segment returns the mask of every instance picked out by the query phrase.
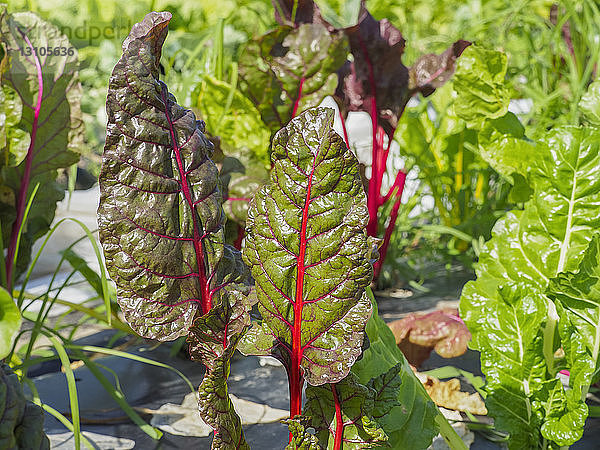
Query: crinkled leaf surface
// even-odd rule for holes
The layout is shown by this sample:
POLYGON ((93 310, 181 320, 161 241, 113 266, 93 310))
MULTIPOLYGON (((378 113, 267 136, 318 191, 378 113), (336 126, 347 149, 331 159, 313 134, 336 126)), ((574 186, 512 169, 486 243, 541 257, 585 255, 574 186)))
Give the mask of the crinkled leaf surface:
POLYGON ((489 413, 511 433, 510 447, 515 448, 536 438, 541 420, 533 420, 536 413, 523 406, 515 419, 516 405, 534 401, 545 402, 540 393, 553 391, 544 383, 554 379, 556 369, 553 363, 553 343, 549 342, 536 344, 537 351, 526 352, 525 342, 536 343, 545 323, 550 320, 550 327, 557 317, 552 305, 544 293, 550 279, 562 272, 576 270, 594 232, 600 225, 600 132, 594 128, 563 127, 550 131, 538 147, 537 159, 532 160, 530 179, 534 193, 522 211, 512 211, 496 223, 492 238, 483 248, 477 270, 477 280, 466 285, 461 298, 460 312, 473 336, 472 346, 481 352, 482 368, 492 388, 487 400, 489 413), (542 347, 546 358, 546 369, 535 369, 537 375, 530 377, 532 370, 540 365, 542 347), (515 313, 506 308, 507 301, 516 306, 515 313), (498 351, 504 352, 508 358, 499 359, 498 351), (523 346, 514 346, 518 342, 523 342, 523 346))
POLYGON ((0 364, 0 449, 21 449, 44 450, 50 448, 49 441, 43 430, 44 413, 40 407, 26 400, 20 382, 7 364, 0 364))
POLYGON ((10 351, 13 343, 20 329, 21 323, 21 314, 11 295, 4 288, 0 288, 0 359, 6 357, 10 351))
POLYGON ((471 43, 464 40, 459 40, 440 55, 432 54, 425 55, 419 58, 409 69, 409 89, 420 91, 425 95, 429 95, 435 89, 440 87, 450 79, 454 73, 456 60, 471 43))
POLYGON ((371 111, 370 97, 375 95, 379 118, 389 135, 395 128, 409 98, 409 72, 407 67, 403 64, 401 59, 404 52, 405 41, 400 31, 396 28, 386 19, 377 22, 366 10, 359 24, 345 30, 354 60, 346 65, 340 73, 340 83, 336 94, 340 97, 345 108, 351 111, 371 111))
POLYGON ((99 230, 110 275, 117 285, 119 302, 128 323, 142 336, 164 340, 186 335, 195 315, 207 312, 225 285, 243 279, 244 271, 239 253, 223 243, 223 228, 222 194, 219 189, 217 168, 210 158, 212 146, 203 133, 203 125, 197 121, 193 113, 181 107, 159 79, 159 65, 162 45, 166 36, 171 13, 149 13, 142 22, 135 25, 123 44, 123 54, 111 76, 107 101, 108 125, 100 185, 99 230))
POLYGON ((585 399, 594 375, 596 374, 600 360, 600 236, 596 235, 590 243, 577 272, 564 272, 551 280, 546 293, 556 304, 561 318, 559 329, 570 374, 569 381, 571 389, 566 392, 566 398, 554 414, 552 418, 545 423, 541 433, 561 445, 569 445, 581 438, 588 412, 585 399))
POLYGON ((584 116, 591 124, 596 126, 600 125, 600 81, 593 81, 588 88, 587 92, 583 95, 578 105, 584 116))
POLYGON ((368 219, 365 194, 360 179, 357 160, 333 129, 333 110, 317 108, 304 112, 276 134, 273 145, 271 182, 255 195, 248 214, 246 243, 243 254, 255 280, 262 325, 254 327, 248 334, 246 352, 264 354, 271 353, 282 361, 289 371, 300 371, 305 380, 314 385, 336 382, 345 377, 361 351, 364 328, 372 308, 363 290, 372 279, 372 266, 369 256, 373 248, 364 230, 368 219))
POLYGON ((372 417, 376 394, 375 390, 358 383, 356 375, 350 373, 347 377, 338 383, 307 387, 306 392, 307 398, 303 414, 310 417, 312 426, 316 431, 320 443, 323 448, 334 449, 337 435, 341 433, 342 448, 351 449, 375 448, 385 444, 388 436, 372 417))
POLYGON ((454 86, 456 91, 461 94, 454 107, 457 114, 466 121, 469 126, 477 127, 483 119, 498 119, 507 113, 510 100, 510 93, 504 81, 507 68, 507 56, 500 52, 489 50, 476 46, 470 46, 463 53, 457 65, 454 86))
POLYGON ((5 103, 3 108, 11 111, 6 117, 2 164, 9 163, 1 169, 0 182, 1 187, 0 210, 3 218, 2 227, 4 245, 10 249, 6 257, 11 261, 16 247, 16 234, 23 219, 23 213, 28 198, 39 182, 40 188, 29 212, 28 222, 21 237, 16 271, 6 266, 13 275, 22 272, 28 264, 32 243, 47 232, 53 219, 56 203, 64 197, 64 191, 56 184, 57 169, 64 168, 78 161, 83 137, 83 126, 80 110, 81 87, 78 80, 78 60, 77 53, 68 40, 57 28, 29 12, 9 14, 5 10, 1 12, 0 23, 1 40, 6 50, 7 66, 1 81, 5 103), (34 52, 41 48, 65 48, 65 55, 48 54, 41 57, 34 52))
POLYGON ((241 87, 247 97, 251 99, 260 112, 263 120, 274 132, 282 127, 297 113, 320 104, 325 97, 334 93, 338 82, 336 71, 345 63, 348 52, 347 41, 342 33, 330 33, 323 24, 304 24, 296 28, 283 26, 249 43, 240 60, 241 87))
POLYGON ((438 431, 435 419, 439 412, 414 374, 404 356, 397 346, 392 332, 386 324, 377 314, 377 305, 370 289, 368 294, 375 309, 367 324, 366 330, 370 345, 363 353, 362 358, 353 365, 352 372, 358 376, 360 383, 375 389, 377 393, 375 409, 372 415, 388 436, 390 447, 400 449, 419 449, 428 448, 438 431), (385 385, 387 389, 381 389, 385 385))
POLYGON ((322 450, 317 436, 309 431, 311 427, 311 419, 304 416, 296 416, 295 418, 291 419, 282 420, 282 423, 287 424, 291 437, 289 444, 286 446, 286 450, 322 450))

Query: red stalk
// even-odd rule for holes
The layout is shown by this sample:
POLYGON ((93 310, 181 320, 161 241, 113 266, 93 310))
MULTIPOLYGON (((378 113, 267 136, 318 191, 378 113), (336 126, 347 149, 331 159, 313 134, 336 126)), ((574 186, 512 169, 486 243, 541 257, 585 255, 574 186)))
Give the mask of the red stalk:
MULTIPOLYGON (((294 325, 292 337, 292 346, 290 370, 288 375, 289 379, 290 401, 290 419, 301 414, 302 398, 302 390, 304 382, 300 369, 300 364, 304 349, 301 342, 303 298, 303 286, 305 271, 305 259, 307 243, 306 234, 308 218, 308 211, 311 200, 311 191, 315 160, 313 160, 313 165, 309 177, 305 204, 303 210, 302 222, 300 236, 299 254, 297 258, 297 271, 296 290, 294 304, 294 325)), ((290 442, 292 437, 290 433, 290 442)))
POLYGON ((235 241, 233 245, 237 250, 241 250, 241 245, 245 235, 245 228, 242 226, 238 224, 238 233, 235 241))
POLYGON ((379 149, 376 137, 378 125, 377 120, 377 109, 375 95, 371 99, 371 110, 370 112, 372 124, 372 159, 371 176, 369 180, 369 187, 367 203, 369 214, 369 221, 367 227, 367 232, 369 236, 377 236, 377 215, 380 192, 377 182, 377 176, 379 169, 378 165, 379 153, 379 149))
POLYGON ((345 143, 348 149, 349 148, 350 148, 349 140, 346 126, 344 117, 343 116, 341 111, 338 111, 341 122, 344 138, 345 143))
POLYGON ((398 189, 397 190, 395 195, 396 199, 390 214, 390 221, 386 229, 383 242, 379 252, 380 256, 374 267, 374 280, 378 277, 390 243, 391 235, 395 227, 401 202, 401 199, 405 183, 406 175, 402 170, 398 174, 392 190, 398 189))
POLYGON ((341 411, 341 406, 337 392, 335 384, 331 384, 331 388, 333 396, 335 407, 336 426, 334 434, 334 450, 342 450, 344 425, 342 416, 341 411))
POLYGON ((19 189, 18 198, 16 202, 17 215, 11 231, 11 235, 9 245, 7 249, 6 265, 7 285, 9 292, 12 292, 13 279, 14 259, 17 249, 17 243, 19 231, 22 228, 27 200, 27 192, 29 188, 33 159, 38 127, 38 122, 41 109, 43 94, 43 76, 40 62, 36 52, 28 37, 23 32, 19 32, 32 52, 37 73, 38 89, 38 96, 33 119, 31 137, 30 143, 25 161, 25 166, 23 175, 19 189))
POLYGON ((297 98, 296 98, 293 106, 292 117, 293 119, 296 115, 297 111, 302 94, 303 82, 304 84, 305 79, 303 76, 300 80, 297 98))
POLYGON ((206 275, 206 270, 204 260, 203 244, 202 242, 203 236, 200 232, 200 224, 195 209, 190 186, 183 163, 175 129, 168 107, 168 101, 166 85, 163 84, 162 93, 162 97, 165 107, 165 114, 169 127, 173 149, 173 153, 176 159, 178 169, 181 179, 181 186, 184 197, 188 205, 192 209, 193 227, 194 233, 193 242, 196 258, 198 274, 202 297, 200 306, 202 310, 202 314, 206 314, 212 308, 212 295, 206 275))

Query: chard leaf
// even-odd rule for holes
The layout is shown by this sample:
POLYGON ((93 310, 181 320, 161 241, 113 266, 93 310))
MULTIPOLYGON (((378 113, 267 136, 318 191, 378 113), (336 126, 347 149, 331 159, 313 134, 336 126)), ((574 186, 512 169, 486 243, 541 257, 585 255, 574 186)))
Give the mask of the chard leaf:
POLYGON ((285 125, 296 114, 306 109, 319 105, 325 97, 334 93, 338 82, 336 71, 345 63, 348 52, 347 42, 343 33, 330 33, 323 24, 302 24, 297 29, 283 26, 249 43, 240 60, 240 73, 242 89, 260 111, 263 121, 275 132, 285 125))
POLYGON ((590 386, 597 372, 600 359, 600 236, 596 235, 591 241, 582 259, 577 272, 563 272, 551 280, 546 293, 555 302, 560 316, 559 329, 563 344, 563 348, 570 373, 569 384, 571 389, 566 392, 562 401, 553 408, 552 415, 542 429, 543 436, 563 446, 571 445, 581 438, 588 413, 588 408, 585 401, 590 386))
POLYGON ((359 382, 374 389, 377 394, 373 416, 388 436, 388 443, 392 448, 417 449, 427 448, 439 430, 435 420, 440 413, 413 372, 401 351, 397 346, 392 332, 386 324, 377 314, 377 305, 371 291, 367 290, 374 309, 373 313, 367 324, 366 330, 370 345, 363 353, 362 358, 353 365, 352 372, 358 376, 359 382))
POLYGON ((218 304, 224 286, 243 279, 245 273, 239 252, 224 244, 223 231, 224 214, 221 206, 222 195, 219 189, 217 168, 210 158, 212 145, 203 133, 203 123, 197 122, 193 113, 181 107, 159 79, 159 65, 162 45, 167 34, 171 13, 149 13, 142 22, 135 25, 123 44, 123 54, 115 67, 110 80, 107 103, 108 123, 100 186, 99 230, 110 275, 117 285, 119 302, 128 323, 141 336, 163 340, 170 340, 186 335, 195 315, 207 314, 213 304, 218 304))
POLYGON ((306 392, 307 398, 303 414, 311 417, 311 423, 322 447, 330 449, 341 448, 335 446, 335 442, 341 442, 344 449, 376 448, 387 443, 387 437, 384 431, 372 417, 375 401, 376 393, 374 389, 361 385, 354 374, 350 373, 347 377, 338 383, 307 387, 306 392))
POLYGON ((600 81, 595 81, 590 84, 586 93, 582 97, 579 103, 578 108, 582 111, 583 115, 591 124, 596 126, 600 125, 600 81))
POLYGON ((0 359, 5 358, 11 350, 13 343, 16 338, 21 326, 21 314, 13 298, 6 289, 0 287, 0 359))
POLYGON ((317 108, 309 110, 297 117, 275 135, 272 156, 274 167, 271 174, 271 182, 256 194, 251 204, 247 222, 247 237, 243 254, 255 280, 262 322, 251 329, 244 344, 244 353, 271 354, 281 360, 290 375, 295 373, 313 385, 339 381, 345 377, 361 352, 364 328, 372 309, 364 290, 372 278, 372 264, 369 257, 373 247, 364 230, 368 219, 365 194, 360 179, 357 160, 333 129, 334 110, 317 108))
MULTIPOLYGON (((539 425, 545 421, 544 414, 552 413, 544 396, 555 390, 546 383, 553 381, 557 371, 553 354, 557 347, 554 341, 554 329, 558 318, 555 306, 544 294, 550 280, 562 272, 576 270, 594 232, 600 224, 600 179, 597 175, 600 164, 600 131, 594 128, 561 127, 552 131, 537 145, 537 156, 532 161, 530 178, 533 195, 522 211, 511 211, 494 226, 492 239, 483 247, 477 269, 477 280, 467 284, 463 290, 460 306, 461 315, 473 336, 472 347, 480 351, 483 371, 490 383, 489 395, 486 400, 490 414, 502 428, 511 433, 509 448, 522 448, 523 442, 530 443, 539 437, 539 425), (498 352, 506 352, 508 358, 498 360, 498 352), (539 363, 543 354, 546 366, 543 372, 539 363), (526 407, 515 409, 518 404, 535 406, 530 410, 526 407), (506 306, 508 302, 515 306, 514 313, 506 306), (527 352, 527 342, 535 346, 527 352), (541 402, 541 406, 536 408, 533 401, 541 402), (542 414, 538 421, 535 414, 542 414)), ((573 338, 567 338, 563 329, 563 347, 573 345, 573 338)))
POLYGON ((477 128, 481 126, 481 122, 486 119, 498 119, 507 113, 510 100, 510 93, 504 82, 507 69, 507 56, 500 52, 489 50, 476 46, 470 46, 463 53, 457 66, 454 87, 460 96, 454 107, 457 115, 467 122, 470 127, 477 128))
POLYGON ((64 191, 56 182, 57 170, 72 165, 78 161, 83 139, 83 126, 80 109, 81 88, 78 78, 78 59, 76 50, 58 28, 44 21, 34 14, 27 12, 9 14, 3 7, 0 16, 0 40, 6 52, 2 70, 1 85, 5 103, 2 108, 9 112, 3 124, 2 153, 0 184, 0 213, 9 220, 2 221, 3 242, 6 248, 6 269, 9 288, 17 276, 28 266, 32 244, 47 232, 54 217, 56 203, 64 197, 64 191), (23 226, 25 207, 38 182, 40 187, 29 211, 27 223, 23 226), (22 232, 17 250, 17 236, 20 229, 22 232), (18 253, 17 266, 13 267, 14 256, 18 253), (41 48, 53 50, 42 55, 41 48), (65 49, 56 53, 54 49, 65 49))
POLYGON ((297 416, 293 419, 282 420, 282 423, 287 424, 289 429, 291 438, 289 443, 285 449, 288 450, 322 450, 317 437, 308 430, 311 428, 311 419, 304 416, 297 416))
POLYGON ((366 10, 364 16, 358 25, 345 30, 354 60, 346 65, 340 73, 341 80, 336 94, 340 97, 345 108, 350 111, 362 111, 371 112, 370 100, 374 90, 380 123, 389 134, 393 136, 392 130, 396 128, 399 119, 410 96, 408 87, 409 79, 409 72, 407 67, 403 64, 401 59, 404 51, 405 41, 400 31, 396 28, 386 19, 377 22, 366 10))

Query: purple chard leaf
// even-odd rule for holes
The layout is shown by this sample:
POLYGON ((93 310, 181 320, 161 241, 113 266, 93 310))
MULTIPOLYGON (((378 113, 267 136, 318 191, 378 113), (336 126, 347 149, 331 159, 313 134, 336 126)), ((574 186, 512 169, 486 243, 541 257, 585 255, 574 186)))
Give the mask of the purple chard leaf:
POLYGON ((163 83, 158 80, 160 55, 171 15, 167 13, 150 13, 142 22, 135 25, 123 44, 123 54, 111 76, 107 102, 108 124, 102 171, 100 178, 101 196, 99 211, 99 228, 109 271, 118 288, 118 298, 126 319, 135 331, 145 337, 167 340, 186 335, 195 315, 207 314, 222 288, 230 283, 242 280, 245 272, 238 252, 223 243, 223 224, 222 195, 219 189, 217 168, 211 160, 212 145, 203 133, 203 124, 196 121, 194 114, 178 105, 163 83))
POLYGON ((302 113, 276 134, 273 141, 271 181, 255 195, 248 214, 246 243, 243 254, 255 280, 262 323, 254 326, 246 336, 242 351, 253 354, 271 354, 282 361, 287 370, 290 387, 290 418, 301 413, 301 396, 304 380, 313 385, 336 382, 344 378, 362 351, 364 328, 372 309, 364 289, 371 282, 373 271, 372 266, 373 242, 366 235, 365 228, 368 218, 365 195, 360 178, 357 160, 333 130, 334 110, 317 107, 302 113))
POLYGON ((204 133, 204 124, 196 120, 194 114, 180 106, 159 79, 159 65, 162 46, 166 37, 171 13, 149 13, 143 21, 135 25, 123 44, 123 53, 111 76, 107 101, 108 125, 100 185, 99 228, 109 273, 117 285, 118 300, 127 321, 139 335, 164 341, 187 335, 192 356, 208 368, 199 390, 199 407, 202 418, 214 429, 213 449, 247 449, 240 421, 228 396, 227 383, 231 357, 241 336, 249 325, 250 298, 245 283, 249 275, 238 251, 224 243, 222 197, 217 168, 211 159, 213 146, 204 133))

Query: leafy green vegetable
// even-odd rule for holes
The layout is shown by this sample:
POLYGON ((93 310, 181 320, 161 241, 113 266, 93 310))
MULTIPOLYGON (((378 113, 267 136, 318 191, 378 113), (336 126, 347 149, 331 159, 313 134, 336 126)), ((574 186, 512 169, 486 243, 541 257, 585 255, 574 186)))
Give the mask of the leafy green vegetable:
POLYGON ((0 360, 6 357, 10 351, 13 343, 21 327, 21 314, 10 293, 3 288, 0 288, 0 360))
POLYGON ((3 106, 6 117, 0 125, 0 140, 2 155, 0 166, 2 170, 0 177, 0 213, 2 217, 2 235, 6 253, 6 284, 10 291, 16 278, 28 266, 32 244, 47 232, 54 217, 56 203, 64 197, 64 191, 56 182, 57 170, 72 165, 78 161, 83 139, 83 124, 80 111, 81 88, 78 78, 78 60, 77 53, 68 40, 57 28, 29 12, 9 14, 3 7, 0 16, 0 39, 6 51, 1 79, 3 106), (37 185, 44 187, 38 190, 28 210, 27 206, 37 185), (41 56, 42 48, 46 51, 47 55, 41 56))
POLYGON ((320 13, 324 20, 330 24, 335 28, 340 29, 354 26, 359 22, 361 9, 363 2, 362 0, 315 0, 315 3, 319 8, 320 13))
POLYGON ((311 417, 311 423, 316 432, 322 446, 329 449, 340 448, 340 444, 346 449, 376 448, 387 443, 387 437, 384 431, 372 417, 376 394, 375 390, 358 383, 356 375, 351 373, 339 383, 317 386, 309 386, 306 391, 307 400, 304 409, 304 414, 311 417))
POLYGON ((7 364, 0 364, 0 448, 11 449, 24 449, 41 450, 50 448, 49 440, 43 430, 44 413, 40 407, 25 399, 20 382, 7 364))
POLYGON ((561 318, 558 328, 570 373, 569 382, 570 390, 564 392, 560 390, 558 400, 551 410, 549 419, 542 428, 542 434, 560 445, 568 445, 581 438, 588 413, 588 407, 585 402, 590 385, 594 382, 600 361, 600 236, 596 234, 590 243, 582 259, 577 272, 564 272, 550 280, 546 293, 556 304, 558 313, 561 318))
POLYGON ((274 132, 285 125, 294 116, 305 109, 319 105, 326 96, 334 94, 338 81, 336 71, 344 64, 348 53, 347 42, 342 33, 330 33, 323 24, 304 24, 296 28, 282 26, 273 31, 250 42, 240 59, 241 89, 260 111, 264 123, 274 132))
POLYGON ((371 255, 374 247, 364 230, 367 218, 365 197, 358 170, 358 162, 333 129, 333 109, 311 109, 292 120, 288 126, 277 133, 274 139, 272 157, 274 165, 270 182, 255 195, 248 214, 246 244, 243 254, 255 280, 262 324, 254 326, 246 336, 243 352, 255 354, 271 354, 281 360, 288 370, 291 398, 291 418, 300 414, 300 397, 304 380, 313 385, 336 382, 344 378, 362 351, 363 331, 371 311, 371 306, 363 291, 372 278, 371 255))
POLYGON ((458 63, 456 71, 455 88, 461 95, 462 101, 455 104, 456 113, 466 121, 468 125, 476 127, 483 119, 498 119, 507 113, 510 100, 510 93, 504 82, 507 68, 507 58, 503 53, 471 46, 464 51, 458 63))
POLYGON ((579 103, 579 108, 583 114, 584 118, 592 124, 596 126, 600 125, 600 81, 595 81, 590 84, 586 93, 582 97, 579 103))
POLYGON ((109 271, 117 286, 118 299, 126 319, 133 329, 143 336, 161 340, 171 340, 181 336, 188 336, 192 358, 201 360, 207 368, 199 393, 201 416, 215 429, 212 449, 247 448, 239 419, 227 394, 227 382, 231 357, 241 336, 249 324, 247 289, 243 287, 248 274, 238 251, 224 243, 224 216, 217 169, 210 157, 214 148, 204 133, 204 124, 196 119, 192 112, 181 107, 159 79, 159 66, 162 47, 167 34, 171 13, 149 13, 143 21, 135 25, 123 44, 123 55, 115 67, 110 83, 107 104, 109 119, 100 185, 99 229, 109 271))
MULTIPOLYGON (((353 365, 352 371, 358 378, 361 384, 367 385, 384 395, 387 403, 393 400, 390 398, 392 391, 395 398, 394 406, 387 412, 377 410, 377 403, 373 415, 388 436, 388 442, 392 448, 411 449, 422 449, 430 445, 433 438, 438 432, 436 417, 441 415, 410 367, 404 356, 396 344, 393 333, 377 313, 377 305, 370 289, 367 292, 371 300, 374 310, 372 315, 367 324, 366 331, 370 345, 363 353, 362 358, 353 365), (394 367, 401 369, 398 374, 387 381, 393 381, 387 390, 381 391, 381 380, 385 379, 387 373, 391 375, 394 367)), ((377 400, 380 405, 383 397, 378 396, 377 400)))
MULTIPOLYGON (((551 430, 558 392, 555 378, 558 368, 554 360, 556 324, 559 318, 563 349, 575 345, 577 340, 567 334, 564 316, 544 294, 550 280, 562 272, 576 270, 598 224, 600 197, 600 180, 595 176, 600 166, 600 130, 593 128, 562 127, 551 131, 537 145, 536 159, 531 160, 530 178, 533 194, 523 210, 511 211, 494 226, 492 239, 483 247, 477 269, 477 280, 466 285, 461 298, 461 315, 473 336, 472 347, 481 351, 482 369, 488 381, 488 394, 486 403, 499 428, 511 432, 509 447, 536 446, 540 438, 540 424, 543 430, 551 430)), ((575 435, 563 435, 559 440, 565 445, 575 442, 575 435)), ((565 419, 576 429, 580 418, 574 414, 565 419)), ((544 438, 555 440, 558 436, 545 432, 544 438)))

